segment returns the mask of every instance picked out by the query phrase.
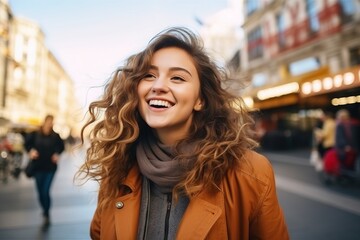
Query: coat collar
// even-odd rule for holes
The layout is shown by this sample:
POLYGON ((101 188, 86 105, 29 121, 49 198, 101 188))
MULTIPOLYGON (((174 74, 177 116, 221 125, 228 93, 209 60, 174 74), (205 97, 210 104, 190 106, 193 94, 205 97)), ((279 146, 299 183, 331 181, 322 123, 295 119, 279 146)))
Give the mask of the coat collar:
MULTIPOLYGON (((190 202, 184 214, 178 229, 177 239, 204 239, 208 236, 215 224, 216 224, 216 236, 222 236, 218 239, 227 239, 227 234, 225 214, 224 194, 220 188, 214 192, 204 191, 198 195, 190 199, 190 202)), ((141 191, 142 177, 136 164, 130 171, 123 184, 131 189, 131 193, 117 198, 114 204, 114 208, 116 207, 116 203, 120 202, 124 203, 122 209, 116 209, 115 219, 116 235, 122 239, 136 239, 138 226, 141 201, 141 191)))

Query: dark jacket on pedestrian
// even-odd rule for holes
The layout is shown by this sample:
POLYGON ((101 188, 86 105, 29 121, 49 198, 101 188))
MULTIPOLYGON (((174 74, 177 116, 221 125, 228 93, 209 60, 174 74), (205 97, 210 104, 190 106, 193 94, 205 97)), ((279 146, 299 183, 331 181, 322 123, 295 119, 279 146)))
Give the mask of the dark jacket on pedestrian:
POLYGON ((28 136, 25 143, 26 150, 29 152, 32 149, 36 149, 39 153, 39 159, 34 160, 35 164, 35 169, 38 171, 56 171, 57 167, 57 163, 55 163, 51 160, 52 154, 61 154, 64 150, 64 143, 59 134, 53 131, 48 135, 43 134, 41 130, 30 133, 28 136))

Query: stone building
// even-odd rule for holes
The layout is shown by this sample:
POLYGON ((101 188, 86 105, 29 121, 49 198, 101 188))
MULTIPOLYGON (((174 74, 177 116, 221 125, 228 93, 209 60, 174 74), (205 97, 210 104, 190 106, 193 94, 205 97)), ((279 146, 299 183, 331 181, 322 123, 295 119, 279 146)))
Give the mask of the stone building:
MULTIPOLYGON (((7 122, 6 127, 36 128, 40 125, 46 114, 53 114, 55 117, 55 130, 59 132, 63 138, 68 136, 71 129, 78 129, 82 115, 78 102, 75 96, 73 81, 56 57, 46 46, 46 38, 38 24, 28 19, 20 18, 7 14, 12 18, 8 18, 6 29, 10 29, 6 33, 6 45, 0 39, 0 46, 6 50, 6 55, 0 55, 0 68, 1 80, 0 82, 2 99, 0 109, 0 117, 7 122)), ((8 13, 11 13, 7 3, 2 0, 2 6, 7 6, 8 13)))

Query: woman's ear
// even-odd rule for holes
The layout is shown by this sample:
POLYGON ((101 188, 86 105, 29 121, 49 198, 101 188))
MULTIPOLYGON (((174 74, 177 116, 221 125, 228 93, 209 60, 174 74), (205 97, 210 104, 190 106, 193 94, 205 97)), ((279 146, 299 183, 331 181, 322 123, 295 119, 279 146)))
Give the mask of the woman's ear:
POLYGON ((196 111, 200 111, 202 109, 203 105, 201 100, 198 100, 194 107, 195 112, 196 111))

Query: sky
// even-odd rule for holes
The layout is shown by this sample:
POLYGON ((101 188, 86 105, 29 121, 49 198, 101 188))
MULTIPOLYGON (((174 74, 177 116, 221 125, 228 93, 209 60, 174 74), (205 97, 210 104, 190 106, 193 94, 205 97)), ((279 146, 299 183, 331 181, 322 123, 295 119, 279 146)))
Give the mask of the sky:
POLYGON ((143 49, 151 38, 157 33, 166 28, 173 26, 185 26, 198 33, 201 27, 198 20, 205 22, 216 13, 228 7, 228 0, 45 0, 8 0, 12 13, 17 17, 22 17, 33 21, 39 25, 45 35, 45 44, 54 55, 73 80, 75 85, 75 89, 80 105, 84 107, 101 95, 103 89, 99 87, 107 81, 113 71, 130 55, 143 49))

